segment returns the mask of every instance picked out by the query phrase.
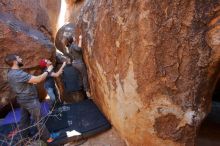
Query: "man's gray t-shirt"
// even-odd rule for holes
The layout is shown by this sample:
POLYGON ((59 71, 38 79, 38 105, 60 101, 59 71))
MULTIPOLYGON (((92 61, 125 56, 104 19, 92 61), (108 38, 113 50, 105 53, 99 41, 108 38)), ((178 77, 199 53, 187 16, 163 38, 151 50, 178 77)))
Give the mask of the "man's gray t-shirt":
POLYGON ((25 102, 31 99, 36 99, 38 97, 36 88, 34 84, 28 83, 31 77, 31 75, 27 73, 22 70, 18 69, 10 69, 8 72, 8 81, 13 91, 16 93, 18 102, 25 102))

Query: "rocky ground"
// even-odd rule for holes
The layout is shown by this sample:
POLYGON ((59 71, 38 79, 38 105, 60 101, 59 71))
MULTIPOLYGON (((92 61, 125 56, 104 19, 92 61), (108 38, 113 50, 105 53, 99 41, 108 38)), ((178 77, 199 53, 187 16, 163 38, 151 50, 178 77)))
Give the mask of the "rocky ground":
POLYGON ((106 132, 100 134, 96 136, 83 140, 78 142, 65 144, 65 146, 77 146, 75 145, 80 146, 78 145, 83 146, 126 146, 126 144, 119 136, 114 128, 111 129, 106 132))

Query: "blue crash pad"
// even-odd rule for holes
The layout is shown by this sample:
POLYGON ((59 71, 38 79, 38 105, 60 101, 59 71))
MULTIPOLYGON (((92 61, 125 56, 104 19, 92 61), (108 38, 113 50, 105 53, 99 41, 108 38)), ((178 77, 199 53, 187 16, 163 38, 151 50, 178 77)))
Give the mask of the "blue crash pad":
MULTIPOLYGON (((14 112, 12 111, 7 114, 5 118, 1 121, 0 126, 6 125, 8 124, 17 123, 15 122, 19 123, 20 121, 21 116, 20 113, 20 108, 16 108, 15 110, 14 108, 14 112)), ((49 106, 47 102, 42 102, 41 105, 41 112, 42 116, 46 116, 48 114, 49 110, 49 106)))

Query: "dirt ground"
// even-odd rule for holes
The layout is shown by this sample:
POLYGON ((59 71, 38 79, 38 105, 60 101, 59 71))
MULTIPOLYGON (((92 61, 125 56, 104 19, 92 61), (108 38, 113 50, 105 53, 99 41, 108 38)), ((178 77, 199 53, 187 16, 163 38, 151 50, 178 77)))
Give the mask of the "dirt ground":
POLYGON ((64 145, 67 146, 126 146, 126 144, 119 136, 114 128, 113 128, 109 130, 96 136, 90 138, 85 140, 80 141, 75 143, 69 143, 64 145))

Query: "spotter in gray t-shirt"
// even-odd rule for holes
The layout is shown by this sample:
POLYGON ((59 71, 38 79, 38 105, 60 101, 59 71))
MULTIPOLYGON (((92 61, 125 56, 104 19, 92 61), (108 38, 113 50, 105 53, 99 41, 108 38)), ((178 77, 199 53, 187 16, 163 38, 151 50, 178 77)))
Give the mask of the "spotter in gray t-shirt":
POLYGON ((20 69, 10 69, 8 72, 8 80, 9 84, 14 92, 16 93, 17 99, 19 101, 26 101, 32 99, 36 99, 38 96, 36 88, 34 84, 28 83, 32 75, 29 74, 20 69))

